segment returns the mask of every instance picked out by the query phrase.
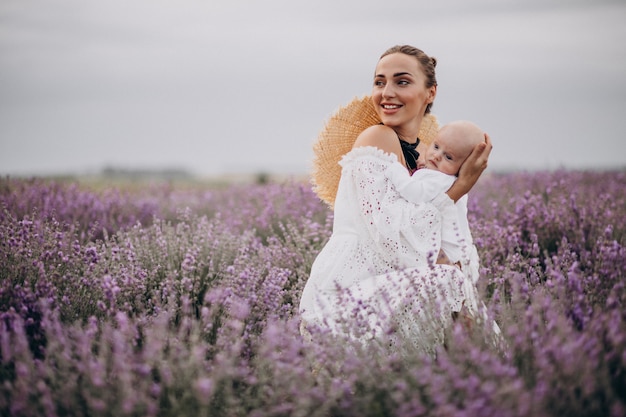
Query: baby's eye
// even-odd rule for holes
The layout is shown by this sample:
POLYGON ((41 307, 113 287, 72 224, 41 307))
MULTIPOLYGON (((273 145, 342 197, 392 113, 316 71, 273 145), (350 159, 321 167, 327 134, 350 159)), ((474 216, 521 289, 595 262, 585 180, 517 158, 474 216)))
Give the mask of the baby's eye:
POLYGON ((451 155, 447 154, 446 153, 445 158, 449 161, 453 161, 453 157, 451 155))
POLYGON ((436 144, 433 144, 433 148, 436 150, 440 149, 438 148, 440 147, 436 144))

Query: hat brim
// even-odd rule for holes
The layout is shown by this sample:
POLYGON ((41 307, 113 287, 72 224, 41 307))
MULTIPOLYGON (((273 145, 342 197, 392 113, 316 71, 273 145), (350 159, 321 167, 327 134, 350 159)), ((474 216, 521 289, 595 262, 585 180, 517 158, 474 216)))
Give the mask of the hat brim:
MULTIPOLYGON (((360 98, 356 98, 347 105, 340 108, 332 115, 319 135, 313 146, 314 155, 312 167, 311 181, 313 186, 313 191, 332 208, 335 200, 341 174, 341 167, 339 163, 343 155, 349 152, 360 133, 368 127, 382 123, 375 110, 370 95, 360 98)), ((430 113, 423 118, 418 136, 423 143, 430 144, 439 130, 439 126, 436 117, 430 113)))

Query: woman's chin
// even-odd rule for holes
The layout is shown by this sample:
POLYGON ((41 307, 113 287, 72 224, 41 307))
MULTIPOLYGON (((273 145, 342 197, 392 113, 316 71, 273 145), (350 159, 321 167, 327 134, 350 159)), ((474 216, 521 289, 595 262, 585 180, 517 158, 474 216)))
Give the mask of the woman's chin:
POLYGON ((398 126, 399 124, 397 118, 395 117, 384 114, 379 114, 379 116, 382 122, 385 126, 394 127, 398 126))

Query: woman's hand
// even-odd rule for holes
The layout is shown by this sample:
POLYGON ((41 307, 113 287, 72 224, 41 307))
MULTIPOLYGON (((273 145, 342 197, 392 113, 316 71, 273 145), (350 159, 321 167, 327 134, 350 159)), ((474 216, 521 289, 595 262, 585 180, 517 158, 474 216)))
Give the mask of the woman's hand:
POLYGON ((489 135, 485 132, 485 141, 477 145, 462 165, 459 172, 458 178, 447 192, 449 197, 456 202, 464 195, 468 193, 478 180, 484 170, 487 168, 489 156, 493 147, 489 135))

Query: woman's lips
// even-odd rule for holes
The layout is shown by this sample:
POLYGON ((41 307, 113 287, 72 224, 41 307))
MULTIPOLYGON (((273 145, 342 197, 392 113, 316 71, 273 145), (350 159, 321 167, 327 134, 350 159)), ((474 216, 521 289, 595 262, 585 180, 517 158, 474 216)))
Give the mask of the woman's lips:
POLYGON ((382 111, 387 114, 391 114, 394 113, 399 110, 402 106, 403 105, 395 104, 381 104, 382 111))

